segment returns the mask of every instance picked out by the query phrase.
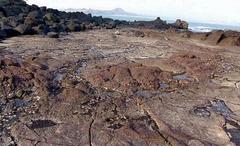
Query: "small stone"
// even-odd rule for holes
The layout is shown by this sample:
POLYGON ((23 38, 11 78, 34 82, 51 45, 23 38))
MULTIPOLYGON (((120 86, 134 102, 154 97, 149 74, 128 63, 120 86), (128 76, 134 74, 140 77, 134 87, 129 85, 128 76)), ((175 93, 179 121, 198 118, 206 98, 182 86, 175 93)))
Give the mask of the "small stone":
POLYGON ((119 31, 115 31, 115 35, 121 35, 121 33, 119 31))
POLYGON ((34 97, 34 99, 38 101, 42 98, 40 96, 38 96, 34 97))
POLYGON ((49 32, 48 34, 47 32, 47 36, 50 38, 59 38, 59 34, 55 32, 49 32))
POLYGON ((236 88, 240 88, 240 82, 236 82, 238 83, 235 83, 236 88))

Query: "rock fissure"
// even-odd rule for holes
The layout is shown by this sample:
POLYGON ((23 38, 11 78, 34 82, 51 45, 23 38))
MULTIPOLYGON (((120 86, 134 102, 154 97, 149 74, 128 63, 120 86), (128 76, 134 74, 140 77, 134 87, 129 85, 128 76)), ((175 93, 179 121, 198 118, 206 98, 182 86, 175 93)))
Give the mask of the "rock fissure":
POLYGON ((88 133, 89 133, 89 145, 92 146, 93 146, 92 139, 92 131, 93 133, 92 129, 93 131, 92 127, 94 123, 95 119, 91 119, 93 120, 90 122, 88 133))
MULTIPOLYGON (((153 119, 149 113, 146 109, 143 109, 143 110, 145 114, 150 120, 151 121, 152 121, 154 125, 152 126, 154 126, 153 129, 155 129, 160 136, 165 140, 165 142, 171 146, 173 145, 171 142, 175 143, 174 144, 174 145, 176 144, 180 146, 181 145, 177 140, 176 142, 175 138, 170 135, 169 136, 167 132, 166 134, 165 131, 167 129, 162 129, 159 127, 159 123, 153 119), (169 139, 168 141, 169 138, 170 137, 172 138, 170 143, 169 139)), ((165 125, 162 125, 162 127, 165 127, 165 125)))

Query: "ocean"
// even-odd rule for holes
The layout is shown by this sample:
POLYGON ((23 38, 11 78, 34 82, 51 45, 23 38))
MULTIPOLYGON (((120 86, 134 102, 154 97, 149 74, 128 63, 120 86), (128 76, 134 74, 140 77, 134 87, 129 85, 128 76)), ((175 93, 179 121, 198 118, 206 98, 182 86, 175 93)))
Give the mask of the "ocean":
MULTIPOLYGON (((189 25, 189 29, 194 32, 209 32, 213 30, 231 30, 240 31, 240 26, 223 25, 217 24, 207 23, 189 22, 188 21, 189 25)), ((132 16, 128 15, 109 15, 97 14, 93 14, 93 16, 101 16, 114 19, 130 21, 148 21, 156 19, 156 17, 150 16, 146 16, 136 15, 132 16)), ((172 23, 175 21, 173 20, 167 20, 167 18, 166 18, 162 20, 166 20, 168 23, 172 23)))

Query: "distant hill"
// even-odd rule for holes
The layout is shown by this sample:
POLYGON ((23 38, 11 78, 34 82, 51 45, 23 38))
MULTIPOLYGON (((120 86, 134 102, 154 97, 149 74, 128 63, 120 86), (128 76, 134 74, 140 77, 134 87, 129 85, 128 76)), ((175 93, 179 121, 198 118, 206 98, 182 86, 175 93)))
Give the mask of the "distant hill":
POLYGON ((81 9, 76 9, 68 8, 70 9, 65 9, 65 11, 70 12, 77 12, 75 11, 83 12, 87 14, 92 13, 90 14, 97 15, 125 15, 138 16, 137 14, 133 13, 127 12, 121 8, 117 8, 110 10, 104 10, 88 9, 83 9, 85 8, 81 9))

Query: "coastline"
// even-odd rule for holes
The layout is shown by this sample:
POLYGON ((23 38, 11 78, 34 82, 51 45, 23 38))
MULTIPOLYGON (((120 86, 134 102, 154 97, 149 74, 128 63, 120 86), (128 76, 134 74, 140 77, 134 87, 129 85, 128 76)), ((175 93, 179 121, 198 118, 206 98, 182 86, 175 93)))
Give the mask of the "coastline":
POLYGON ((159 18, 147 21, 142 20, 131 22, 111 19, 78 12, 66 12, 33 5, 27 5, 23 0, 6 0, 0 7, 0 40, 0 145, 15 146, 57 146, 61 145, 68 146, 185 146, 240 146, 240 104, 240 48, 240 32, 217 30, 203 33, 190 31, 188 22, 179 19, 170 23, 159 18))

